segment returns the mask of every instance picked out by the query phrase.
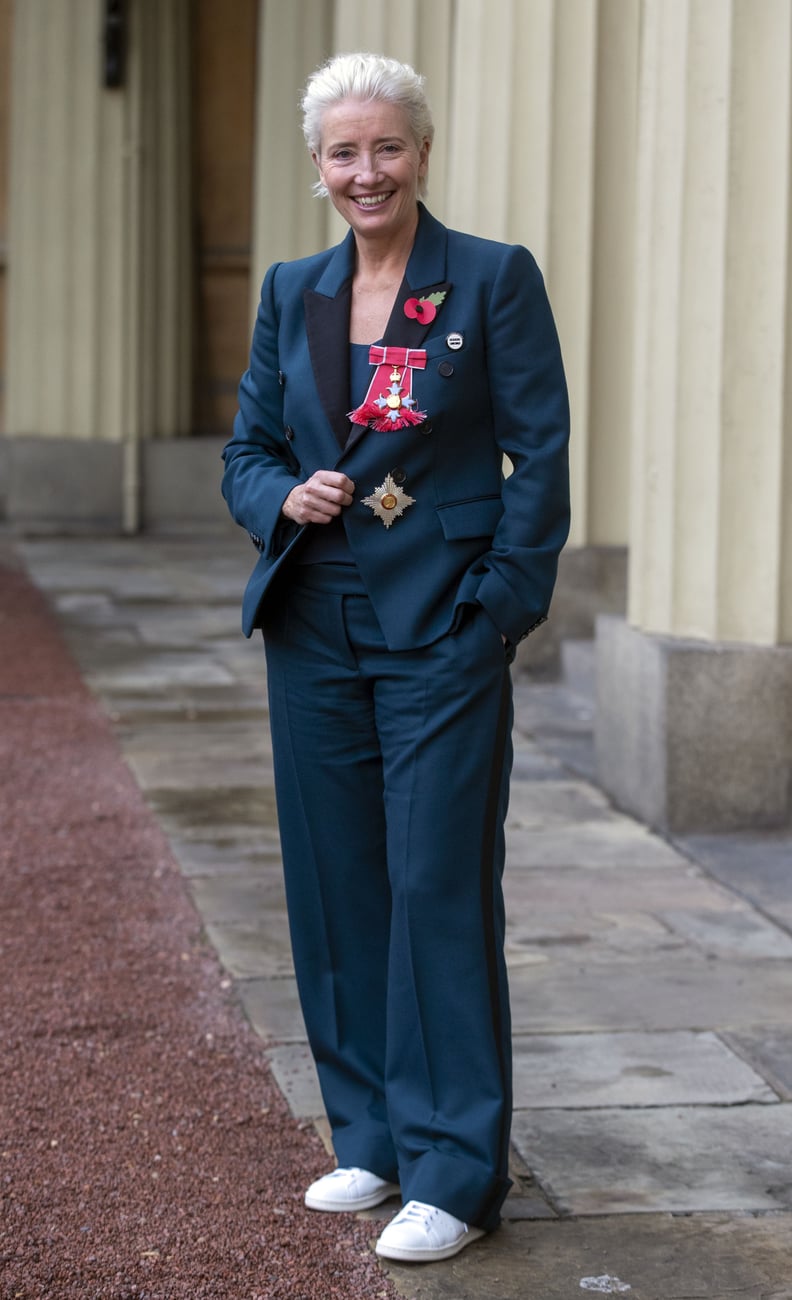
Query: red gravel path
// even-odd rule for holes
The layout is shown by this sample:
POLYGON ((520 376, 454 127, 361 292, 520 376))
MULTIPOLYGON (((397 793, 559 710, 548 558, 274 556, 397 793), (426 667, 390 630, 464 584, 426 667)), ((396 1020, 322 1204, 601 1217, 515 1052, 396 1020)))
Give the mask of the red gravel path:
POLYGON ((396 1296, 369 1249, 373 1226, 346 1216, 318 1216, 302 1208, 302 1188, 329 1164, 315 1133, 298 1129, 267 1070, 260 1045, 221 986, 221 970, 201 938, 197 920, 166 844, 118 751, 107 720, 79 678, 47 606, 22 573, 0 568, 0 1207, 0 1298, 58 1300, 263 1300, 396 1296))

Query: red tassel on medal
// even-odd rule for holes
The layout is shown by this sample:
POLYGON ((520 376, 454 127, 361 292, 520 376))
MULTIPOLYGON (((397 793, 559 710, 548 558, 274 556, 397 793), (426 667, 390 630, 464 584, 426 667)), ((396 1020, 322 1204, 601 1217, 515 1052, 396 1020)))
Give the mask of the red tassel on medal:
POLYGON ((349 414, 348 418, 355 424, 368 426, 377 431, 386 432, 420 424, 427 419, 426 413, 415 409, 416 403, 412 395, 412 373, 414 369, 426 369, 426 350, 372 345, 369 354, 369 361, 376 369, 363 403, 349 414))

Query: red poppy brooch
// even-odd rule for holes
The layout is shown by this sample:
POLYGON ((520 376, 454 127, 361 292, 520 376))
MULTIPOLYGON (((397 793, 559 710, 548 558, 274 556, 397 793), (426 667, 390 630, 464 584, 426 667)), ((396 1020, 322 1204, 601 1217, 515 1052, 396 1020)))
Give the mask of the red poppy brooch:
POLYGON ((423 324, 429 324, 435 319, 438 309, 446 298, 446 291, 437 291, 418 298, 413 297, 406 300, 403 308, 405 316, 409 319, 417 319, 423 324))

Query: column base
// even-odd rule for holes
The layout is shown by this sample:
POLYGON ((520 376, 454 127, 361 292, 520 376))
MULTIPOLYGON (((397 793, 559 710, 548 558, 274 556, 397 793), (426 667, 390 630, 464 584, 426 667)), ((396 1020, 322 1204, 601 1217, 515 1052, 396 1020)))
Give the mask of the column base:
MULTIPOLYGON (((122 532, 123 448, 118 442, 36 436, 0 438, 0 521, 26 533, 75 535, 122 532)), ((226 436, 143 440, 141 451, 141 528, 152 532, 237 531, 219 491, 222 474, 221 452, 226 436)))
POLYGON ((660 830, 674 833, 785 826, 792 823, 792 646, 764 647, 695 641, 643 633, 617 617, 603 616, 597 620, 597 699, 595 738, 598 782, 620 807, 660 830))

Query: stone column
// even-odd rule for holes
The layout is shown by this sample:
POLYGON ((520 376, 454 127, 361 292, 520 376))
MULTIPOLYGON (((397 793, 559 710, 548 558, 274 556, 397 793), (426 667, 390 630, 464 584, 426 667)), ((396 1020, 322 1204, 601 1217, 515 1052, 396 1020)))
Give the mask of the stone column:
POLYGON ((584 526, 578 530, 590 548, 626 548, 629 531, 633 326, 635 200, 640 11, 640 0, 599 0, 594 141, 592 233, 590 244, 590 297, 587 418, 584 428, 575 428, 574 436, 586 440, 584 526))
POLYGON ((189 63, 190 57, 189 0, 142 0, 128 7, 131 20, 126 142, 127 245, 124 251, 125 280, 124 409, 123 525, 126 531, 134 532, 140 526, 144 440, 191 433, 192 341, 192 275, 189 63))
POLYGON ((640 0, 503 0, 495 6, 485 0, 460 0, 455 7, 448 200, 448 223, 490 237, 524 243, 533 251, 545 275, 560 334, 570 390, 573 436, 571 445, 572 527, 549 624, 521 650, 521 660, 537 666, 555 659, 561 635, 591 638, 596 608, 624 611, 630 440, 633 231, 640 0))
POLYGON ((326 220, 322 203, 310 193, 316 175, 301 135, 300 92, 310 74, 329 54, 332 22, 332 0, 291 0, 287 5, 274 0, 260 0, 257 68, 256 131, 254 154, 253 227, 251 266, 251 320, 255 315, 261 283, 268 266, 276 260, 287 260, 317 252, 326 245, 326 220))
POLYGON ((124 95, 101 87, 99 5, 85 0, 66 7, 54 0, 15 5, 11 121, 12 131, 10 205, 9 342, 7 412, 7 433, 117 439, 121 437, 120 364, 122 264, 124 95), (108 347, 115 334, 117 348, 108 347))
POLYGON ((598 631, 597 755, 601 780, 619 803, 665 830, 784 824, 792 814, 792 528, 792 425, 790 418, 790 111, 792 16, 787 0, 768 0, 758 7, 745 0, 644 0, 639 129, 630 566, 628 621, 602 619, 598 631))
POLYGON ((564 348, 574 422, 580 434, 573 443, 574 540, 585 540, 587 440, 585 430, 588 403, 591 258, 596 67, 597 0, 505 0, 494 6, 486 0, 458 0, 454 32, 448 203, 448 223, 487 237, 526 244, 533 251, 547 279, 564 348))
POLYGON ((10 505, 17 518, 42 516, 55 505, 55 521, 116 522, 121 511, 120 446, 128 445, 126 523, 134 528, 137 514, 137 445, 140 438, 189 432, 191 283, 189 227, 189 0, 139 0, 130 7, 125 83, 115 90, 103 86, 102 6, 94 0, 18 0, 14 13, 11 174, 9 223, 8 380, 6 431, 12 440, 10 505))

